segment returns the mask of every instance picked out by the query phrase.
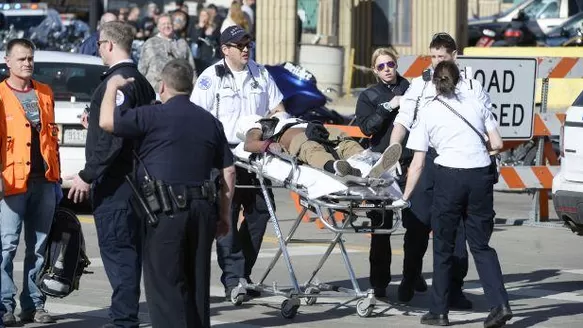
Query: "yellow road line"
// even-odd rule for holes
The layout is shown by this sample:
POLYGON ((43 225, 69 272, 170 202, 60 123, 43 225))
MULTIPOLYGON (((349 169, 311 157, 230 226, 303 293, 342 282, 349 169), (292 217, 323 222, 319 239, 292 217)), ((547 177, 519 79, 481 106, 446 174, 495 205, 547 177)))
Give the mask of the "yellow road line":
MULTIPOLYGON (((350 245, 349 246, 345 244, 347 250, 368 252, 370 250, 370 246, 350 245)), ((277 237, 268 236, 264 236, 263 240, 264 244, 266 242, 270 244, 278 244, 278 240, 277 237)), ((401 249, 392 249, 392 254, 395 255, 403 255, 403 250, 401 249)), ((327 243, 313 243, 309 245, 325 246, 329 246, 331 244, 327 243)))
MULTIPOLYGON (((347 250, 358 251, 368 252, 370 248, 369 246, 349 245, 351 246, 346 246, 347 250)), ((79 221, 83 223, 89 224, 93 224, 94 220, 92 215, 78 215, 79 221)), ((269 236, 264 236, 263 241, 265 243, 277 245, 278 241, 277 237, 269 236)), ((404 254, 402 249, 392 249, 392 255, 402 255, 404 254)), ((310 245, 326 246, 330 246, 326 243, 318 243, 316 244, 312 244, 310 245)))

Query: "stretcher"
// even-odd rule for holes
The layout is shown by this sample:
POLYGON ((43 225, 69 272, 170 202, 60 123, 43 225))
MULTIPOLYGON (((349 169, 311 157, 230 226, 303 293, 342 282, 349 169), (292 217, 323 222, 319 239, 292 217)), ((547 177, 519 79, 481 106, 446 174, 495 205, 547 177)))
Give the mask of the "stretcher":
POLYGON ((356 311, 359 316, 366 317, 371 315, 376 303, 373 289, 362 290, 359 285, 345 246, 342 235, 371 233, 380 234, 391 234, 400 227, 402 208, 393 206, 392 202, 402 196, 401 191, 394 178, 375 179, 351 177, 340 177, 299 163, 295 158, 284 153, 261 155, 246 153, 240 144, 234 151, 236 160, 235 165, 255 174, 259 185, 237 185, 237 188, 260 188, 267 203, 271 223, 278 241, 278 250, 258 282, 250 284, 242 278, 237 287, 231 290, 230 300, 235 305, 240 305, 247 300, 247 290, 254 290, 273 295, 283 296, 285 299, 281 305, 281 315, 285 318, 294 318, 303 299, 306 305, 314 305, 319 297, 349 297, 352 302, 356 301, 356 311), (291 262, 287 246, 292 243, 313 244, 330 244, 326 250, 308 280, 300 286, 291 262), (299 194, 302 209, 285 237, 282 231, 268 190, 272 188, 284 188, 299 194), (353 288, 346 288, 319 282, 316 276, 337 246, 353 288), (334 234, 333 239, 297 239, 293 238, 307 211, 313 212, 326 229, 334 234), (272 285, 266 284, 267 277, 282 256, 292 285, 280 288, 275 281, 272 285), (384 224, 374 225, 366 216, 366 211, 383 210, 393 211, 393 225, 391 229, 380 229, 384 224), (334 218, 336 213, 340 213, 344 217, 341 221, 334 218))

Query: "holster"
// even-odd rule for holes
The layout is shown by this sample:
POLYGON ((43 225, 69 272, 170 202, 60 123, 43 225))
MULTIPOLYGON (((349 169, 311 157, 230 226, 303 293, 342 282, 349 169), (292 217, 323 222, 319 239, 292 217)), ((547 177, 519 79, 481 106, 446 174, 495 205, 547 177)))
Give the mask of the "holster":
POLYGON ((170 213, 172 210, 172 205, 171 200, 169 196, 168 185, 160 180, 153 180, 147 179, 141 184, 140 189, 141 193, 145 201, 151 212, 155 214, 164 213, 170 213))
POLYGON ((188 202, 188 197, 187 188, 183 186, 177 187, 169 186, 168 188, 169 194, 173 202, 178 210, 184 210, 187 208, 188 202))
POLYGON ((204 182, 203 187, 203 193, 206 197, 208 201, 212 204, 216 203, 218 200, 218 192, 217 187, 215 181, 208 180, 204 182))

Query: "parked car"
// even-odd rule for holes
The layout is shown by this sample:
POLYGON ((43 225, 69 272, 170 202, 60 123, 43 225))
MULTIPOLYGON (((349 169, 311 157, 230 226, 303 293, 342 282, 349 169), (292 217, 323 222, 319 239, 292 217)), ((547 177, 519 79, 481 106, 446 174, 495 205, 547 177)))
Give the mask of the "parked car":
POLYGON ((583 12, 569 18, 569 19, 559 26, 550 31, 540 43, 545 46, 581 46, 581 33, 583 26, 583 12))
POLYGON ((518 17, 520 10, 531 20, 536 21, 536 28, 532 28, 536 35, 539 29, 543 33, 549 33, 550 30, 559 25, 571 16, 583 11, 583 8, 579 8, 576 0, 526 0, 519 3, 513 7, 501 13, 491 16, 475 19, 471 19, 468 23, 468 41, 470 46, 474 46, 483 34, 483 29, 488 29, 494 31, 498 36, 502 36, 507 27, 511 22, 513 18, 518 17))
MULTIPOLYGON (((100 58, 92 56, 62 52, 44 51, 36 51, 34 55, 34 79, 51 86, 54 93, 55 103, 55 120, 59 127, 60 155, 62 177, 78 173, 85 166, 85 141, 87 132, 80 123, 80 118, 86 107, 88 107, 93 93, 101 81, 100 77, 107 69, 103 64, 100 58)), ((8 69, 3 62, 0 66, 0 81, 7 77, 8 69)), ((63 189, 70 189, 70 183, 64 180, 63 189)), ((4 52, 0 52, 1 58, 5 56, 4 52)))
POLYGON ((566 119, 561 131, 561 151, 562 159, 559 173, 554 177, 552 187, 552 196, 555 209, 559 218, 563 220, 572 230, 580 235, 583 235, 583 129, 583 91, 566 112, 566 119))

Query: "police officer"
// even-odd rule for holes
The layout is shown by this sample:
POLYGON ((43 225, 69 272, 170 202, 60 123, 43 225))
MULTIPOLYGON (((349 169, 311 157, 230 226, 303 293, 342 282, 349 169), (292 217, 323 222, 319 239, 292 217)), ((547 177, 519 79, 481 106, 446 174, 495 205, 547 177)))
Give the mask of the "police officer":
POLYGON ((162 70, 159 92, 163 104, 123 110, 115 106, 115 92, 135 79, 116 75, 109 81, 101 108, 100 126, 107 131, 126 138, 135 138, 140 141, 136 153, 138 164, 137 179, 142 187, 141 194, 147 204, 143 209, 146 214, 143 218, 150 221, 146 228, 144 248, 144 276, 148 306, 152 327, 210 327, 210 263, 211 249, 215 234, 223 235, 228 231, 230 219, 230 204, 234 189, 235 172, 233 158, 220 123, 210 114, 189 101, 193 86, 193 69, 186 60, 176 59, 169 62, 162 70), (220 216, 218 221, 216 181, 210 181, 212 169, 222 170, 220 216), (154 194, 160 209, 156 210, 149 197, 154 194), (155 193, 150 192, 149 185, 156 189, 155 193))
MULTIPOLYGON (((397 56, 388 48, 379 48, 373 52, 371 62, 373 71, 378 80, 377 84, 367 89, 359 96, 356 106, 356 123, 364 134, 371 137, 370 142, 371 150, 381 153, 387 150, 394 119, 398 112, 399 100, 409 86, 409 82, 397 73, 397 56)), ((386 297, 386 289, 391 279, 390 267, 391 263, 391 255, 390 234, 373 234, 371 240, 371 246, 369 258, 370 264, 370 282, 376 297, 386 297)), ((384 211, 384 222, 382 212, 369 212, 368 215, 371 219, 373 224, 383 229, 391 229, 393 221, 393 211, 384 211)), ((404 160, 409 156, 402 154, 401 163, 405 166, 404 160)), ((409 210, 402 212, 405 217, 409 210)))
POLYGON ((149 83, 138 71, 130 56, 133 37, 133 31, 130 25, 120 22, 109 22, 102 25, 99 35, 98 47, 102 60, 109 68, 102 78, 103 82, 97 88, 92 97, 89 114, 89 122, 86 145, 86 164, 79 174, 68 178, 73 181, 68 197, 77 203, 86 199, 91 186, 93 211, 103 265, 113 289, 110 311, 111 323, 105 327, 139 327, 138 317, 140 290, 141 262, 141 243, 139 233, 139 223, 130 206, 131 188, 125 181, 124 176, 133 170, 132 145, 133 141, 114 136, 99 128, 99 110, 108 79, 117 74, 127 77, 133 77, 136 81, 131 85, 116 92, 116 105, 124 110, 151 103, 155 98, 155 93, 149 83))
MULTIPOLYGON (((227 140, 233 149, 241 141, 236 134, 239 118, 255 114, 261 116, 285 110, 282 102, 283 96, 266 69, 249 58, 250 49, 254 46, 250 35, 240 26, 230 26, 220 36, 221 49, 224 59, 207 68, 198 78, 191 96, 191 101, 208 111, 223 123, 227 140)), ((259 189, 236 189, 233 201, 231 228, 229 235, 217 239, 217 252, 219 265, 223 271, 221 281, 225 288, 226 297, 229 301, 231 292, 239 283, 240 279, 244 279, 251 284, 250 276, 258 255, 269 216, 266 201, 259 189), (237 231, 239 213, 242 206, 245 219, 237 231)), ((258 185, 255 175, 237 167, 237 185, 258 185)), ((249 289, 246 293, 250 296, 260 296, 257 291, 249 289)))
POLYGON ((436 96, 426 105, 426 109, 419 113, 418 121, 411 130, 407 147, 415 151, 409 172, 409 176, 402 200, 395 201, 394 205, 401 205, 409 200, 418 181, 425 162, 424 158, 430 144, 434 145, 438 155, 434 161, 435 165, 433 211, 431 222, 433 233, 434 252, 432 298, 430 311, 421 318, 421 323, 429 325, 449 325, 448 314, 449 308, 447 302, 450 291, 452 263, 457 230, 461 223, 465 228, 466 235, 487 300, 491 310, 484 323, 486 328, 503 326, 512 316, 498 258, 495 250, 488 245, 493 231, 494 223, 493 193, 494 177, 489 152, 498 152, 503 144, 498 129, 498 124, 491 111, 474 97, 465 97, 456 87, 460 81, 460 71, 453 61, 444 61, 436 65, 432 80, 436 90, 436 96))
MULTIPOLYGON (((404 239, 404 259, 403 274, 404 278, 399 287, 399 299, 404 302, 410 301, 414 295, 415 287, 415 281, 410 281, 407 277, 421 275, 422 269, 423 257, 427 249, 431 224, 431 211, 434 194, 434 177, 435 173, 433 161, 438 154, 431 147, 427 153, 425 167, 418 186, 412 196, 412 204, 411 211, 418 220, 407 220, 406 226, 407 230, 404 239)), ((394 127, 391 133, 390 143, 402 143, 406 135, 420 112, 425 111, 424 106, 436 96, 435 86, 430 82, 431 70, 426 70, 422 77, 414 78, 410 87, 401 100, 399 112, 394 121, 394 127)), ((463 226, 460 226, 457 236, 452 277, 452 290, 448 302, 452 308, 463 309, 472 309, 472 304, 462 292, 463 280, 468 272, 468 257, 463 226)), ((455 41, 448 33, 436 33, 429 46, 431 55, 432 67, 443 61, 455 61, 457 54, 457 46, 455 41)), ((458 87, 465 96, 473 97, 488 108, 492 108, 488 94, 484 92, 480 83, 473 79, 462 76, 458 87)))

